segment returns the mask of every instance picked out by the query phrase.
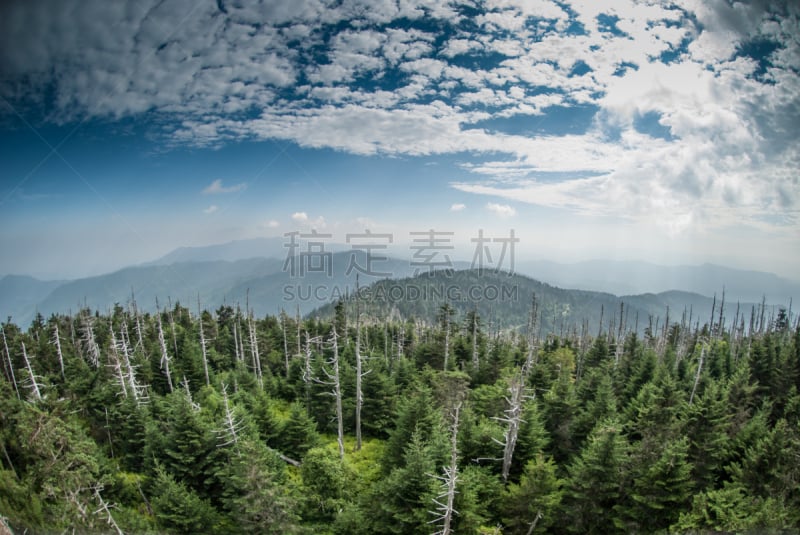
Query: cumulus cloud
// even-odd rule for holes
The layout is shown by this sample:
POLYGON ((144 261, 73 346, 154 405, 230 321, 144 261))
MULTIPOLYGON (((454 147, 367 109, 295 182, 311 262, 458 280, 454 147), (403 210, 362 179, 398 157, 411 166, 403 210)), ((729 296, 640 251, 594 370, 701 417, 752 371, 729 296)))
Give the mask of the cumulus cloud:
POLYGON ((305 211, 301 211, 292 214, 291 219, 296 223, 304 227, 320 230, 325 228, 328 225, 323 216, 319 216, 315 219, 311 219, 305 211))
POLYGON ((512 217, 517 214, 515 209, 509 205, 489 202, 486 206, 487 209, 502 218, 507 218, 512 217))
POLYGON ((212 214, 218 211, 219 207, 216 205, 211 205, 206 208, 202 211, 206 214, 212 214))
POLYGON ((216 179, 210 184, 202 190, 202 193, 206 195, 221 194, 238 192, 244 190, 246 187, 246 183, 242 183, 236 184, 229 186, 224 186, 222 179, 216 179))
POLYGON ((466 207, 466 205, 462 203, 455 203, 451 205, 450 210, 450 211, 454 212, 463 211, 466 207))

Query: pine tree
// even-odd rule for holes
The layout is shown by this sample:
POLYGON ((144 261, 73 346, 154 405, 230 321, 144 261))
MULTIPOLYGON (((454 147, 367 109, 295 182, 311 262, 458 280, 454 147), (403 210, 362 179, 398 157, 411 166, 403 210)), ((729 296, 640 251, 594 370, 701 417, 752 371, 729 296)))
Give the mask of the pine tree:
POLYGON ((196 492, 189 488, 181 481, 177 480, 164 469, 158 469, 153 483, 151 503, 158 525, 172 533, 194 534, 199 533, 215 533, 220 526, 221 518, 217 511, 206 501, 201 499, 196 492))
POLYGON ((650 531, 666 529, 676 521, 681 510, 686 510, 694 488, 691 476, 692 465, 687 461, 688 441, 685 437, 665 444, 652 464, 638 464, 633 467, 634 479, 630 497, 631 505, 624 510, 624 515, 629 521, 626 529, 637 531, 650 531))
POLYGON ((526 463, 519 484, 510 483, 503 501, 503 521, 506 528, 503 533, 518 534, 547 533, 549 528, 558 520, 557 512, 562 501, 564 481, 557 476, 557 468, 554 462, 542 454, 538 454, 526 463))
POLYGON ((571 524, 567 527, 571 532, 588 534, 597 533, 611 533, 619 530, 619 518, 618 507, 623 491, 623 476, 627 453, 627 444, 622 435, 619 424, 613 420, 607 420, 599 423, 591 433, 587 443, 579 457, 574 460, 568 468, 569 478, 566 486, 565 509, 570 512, 571 524))

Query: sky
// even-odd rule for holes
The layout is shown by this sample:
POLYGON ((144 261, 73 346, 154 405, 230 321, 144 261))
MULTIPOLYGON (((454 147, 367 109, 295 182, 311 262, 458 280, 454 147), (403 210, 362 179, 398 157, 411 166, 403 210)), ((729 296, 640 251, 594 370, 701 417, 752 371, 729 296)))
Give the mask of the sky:
POLYGON ((800 10, 795 2, 528 0, 270 0, 264 2, 189 0, 107 2, 103 0, 25 0, 0 3, 0 272, 51 278, 88 276, 155 259, 180 246, 195 246, 314 230, 344 244, 347 234, 370 232, 391 235, 395 254, 411 258, 415 231, 452 232, 453 256, 470 260, 478 232, 497 240, 516 234, 516 257, 569 262, 591 259, 640 260, 667 265, 713 263, 800 278, 800 10))

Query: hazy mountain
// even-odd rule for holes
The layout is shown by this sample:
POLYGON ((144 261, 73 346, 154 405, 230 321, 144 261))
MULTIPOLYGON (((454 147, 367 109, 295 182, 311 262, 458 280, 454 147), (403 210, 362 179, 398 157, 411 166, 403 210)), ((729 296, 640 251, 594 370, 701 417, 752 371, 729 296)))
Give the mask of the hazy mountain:
MULTIPOLYGON (((233 261, 252 258, 275 258, 286 259, 288 252, 288 239, 284 237, 275 237, 273 238, 258 238, 242 240, 237 240, 221 244, 193 247, 181 247, 174 250, 160 258, 142 265, 168 265, 178 262, 233 261)), ((342 244, 330 243, 325 243, 326 251, 336 252, 351 248, 342 244)))
MULTIPOLYGON (((298 278, 283 270, 287 253, 285 237, 236 241, 212 246, 180 248, 153 262, 120 270, 109 274, 70 281, 41 281, 27 276, 7 276, 0 280, 0 319, 11 315, 18 324, 27 325, 37 310, 44 315, 74 311, 85 305, 103 312, 117 303, 126 304, 134 291, 140 308, 154 311, 156 298, 164 303, 168 298, 195 307, 198 294, 204 307, 215 308, 226 302, 244 304, 247 298, 257 314, 275 313, 282 308, 293 312, 298 306, 304 315, 355 288, 355 271, 346 272, 352 258, 362 267, 367 263, 364 251, 340 250, 349 246, 326 243, 326 250, 331 253, 332 268, 330 273, 309 272, 298 278)), ((728 306, 735 307, 735 302, 760 302, 763 294, 771 304, 787 305, 791 296, 800 298, 800 284, 768 273, 736 270, 708 264, 700 266, 662 266, 641 262, 597 261, 563 264, 546 261, 517 262, 518 287, 546 295, 569 308, 548 310, 550 324, 561 325, 560 315, 571 318, 592 317, 601 308, 618 307, 619 295, 630 305, 629 318, 633 323, 636 307, 642 322, 649 316, 664 316, 668 305, 674 319, 691 306, 693 318, 701 317, 704 322, 710 311, 711 296, 716 292, 719 300, 724 285, 728 306), (583 291, 566 293, 567 289, 583 291)), ((360 281, 363 287, 383 278, 397 279, 414 275, 409 259, 388 258, 384 261, 375 260, 374 269, 387 273, 386 277, 361 276, 360 281)), ((527 314, 527 297, 520 305, 508 304, 509 324, 519 320, 518 313, 527 314)), ((404 305, 408 312, 422 317, 431 314, 424 304, 404 305)), ((499 314, 498 308, 482 303, 486 313, 499 314)), ((454 269, 466 268, 468 263, 454 262, 454 269)), ((388 257, 388 252, 374 254, 388 257)))
MULTIPOLYGON (((712 264, 693 266, 666 266, 638 261, 593 260, 574 263, 561 263, 544 260, 526 261, 517 260, 515 267, 516 272, 558 287, 608 292, 617 295, 635 295, 647 293, 658 293, 675 290, 697 293, 709 297, 716 294, 720 297, 724 285, 727 300, 760 302, 763 295, 770 301, 779 301, 787 303, 790 297, 800 299, 800 282, 782 278, 772 273, 734 269, 712 264)), ((287 254, 287 237, 240 240, 221 244, 199 247, 181 247, 146 265, 167 265, 178 262, 213 261, 219 260, 232 261, 257 257, 285 259, 287 254)), ((349 245, 326 243, 326 250, 334 252, 342 252, 350 249, 349 245)), ((466 269, 470 265, 465 262, 454 262, 453 269, 466 269)), ((402 276, 399 272, 395 277, 402 276)))
POLYGON ((0 320, 5 321, 9 315, 16 322, 23 320, 27 321, 35 315, 37 304, 64 281, 42 281, 32 277, 19 275, 8 275, 0 279, 0 320))
MULTIPOLYGON (((543 332, 579 331, 585 320, 591 334, 598 333, 602 316, 604 329, 612 322, 619 327, 620 304, 624 302, 623 323, 630 329, 638 328, 641 333, 651 322, 663 325, 668 308, 671 322, 680 322, 684 311, 702 325, 710 318, 713 299, 694 293, 673 291, 655 294, 618 297, 609 293, 555 287, 519 274, 510 275, 488 271, 466 270, 378 282, 361 292, 361 305, 366 313, 381 319, 393 315, 407 318, 412 316, 434 322, 440 306, 446 301, 458 311, 458 317, 463 319, 469 311, 476 310, 485 323, 491 322, 495 327, 518 329, 526 325, 530 308, 532 293, 536 294, 540 309, 543 332)), ((333 305, 328 304, 311 313, 323 317, 333 314, 333 305)), ((729 324, 733 319, 736 306, 728 302, 724 314, 729 324)), ((741 309, 749 314, 752 304, 743 304, 741 309)))
POLYGON ((242 281, 258 277, 281 269, 282 261, 271 259, 249 259, 233 262, 222 261, 204 262, 182 262, 166 265, 131 267, 106 275, 75 280, 61 284, 40 301, 38 308, 44 314, 75 311, 84 306, 103 311, 118 303, 123 305, 129 302, 134 291, 138 306, 144 310, 155 310, 156 298, 164 305, 168 298, 194 307, 199 294, 203 307, 219 306, 226 298, 228 290, 242 281))
POLYGON ((733 269, 711 264, 692 266, 663 266, 645 262, 593 260, 571 264, 563 264, 547 261, 517 262, 516 272, 562 287, 605 291, 618 295, 628 295, 648 293, 659 293, 672 290, 692 292, 711 297, 715 294, 720 297, 724 286, 727 301, 760 301, 764 295, 768 301, 787 303, 790 297, 800 299, 800 282, 785 279, 771 273, 733 269))
MULTIPOLYGON (((283 308, 294 311, 298 304, 303 314, 355 288, 357 269, 349 269, 351 262, 363 268, 369 268, 365 253, 360 251, 330 253, 330 273, 314 271, 314 264, 308 272, 300 273, 299 266, 320 258, 297 259, 298 272, 284 271, 285 259, 250 258, 233 261, 204 261, 178 262, 167 265, 146 265, 127 268, 105 275, 64 282, 43 283, 25 276, 16 286, 11 278, 5 288, 0 286, 0 301, 3 313, 11 314, 19 325, 28 325, 37 310, 47 317, 53 313, 66 313, 87 306, 93 310, 106 311, 117 303, 126 305, 134 292, 139 308, 146 311, 154 311, 157 298, 163 306, 169 298, 194 308, 199 294, 203 308, 215 309, 224 303, 232 304, 239 303, 244 307, 249 294, 249 303, 258 315, 273 313, 283 308), (25 289, 34 285, 32 281, 39 282, 42 288, 35 292, 25 289)), ((413 274, 413 268, 405 261, 389 258, 379 261, 377 255, 373 255, 372 270, 385 272, 394 278, 413 274)), ((382 277, 361 274, 361 284, 368 285, 382 277)))

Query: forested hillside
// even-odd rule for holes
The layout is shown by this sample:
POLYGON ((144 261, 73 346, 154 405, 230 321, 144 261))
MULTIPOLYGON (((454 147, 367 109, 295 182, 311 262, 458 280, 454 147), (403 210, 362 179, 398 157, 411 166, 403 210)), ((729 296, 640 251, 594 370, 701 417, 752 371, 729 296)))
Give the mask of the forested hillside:
POLYGON ((15 533, 353 533, 579 533, 797 530, 800 518, 800 328, 790 312, 781 309, 774 318, 756 317, 747 328, 727 328, 733 318, 681 324, 680 317, 641 335, 605 324, 598 332, 540 330, 541 310, 533 298, 525 325, 508 331, 491 328, 482 314, 438 303, 435 322, 400 316, 388 319, 363 312, 361 301, 341 301, 328 319, 259 315, 227 306, 201 312, 176 304, 155 314, 142 313, 133 302, 104 316, 84 309, 74 316, 37 317, 27 330, 8 322, 2 325, 3 378, 0 382, 0 513, 15 533))

